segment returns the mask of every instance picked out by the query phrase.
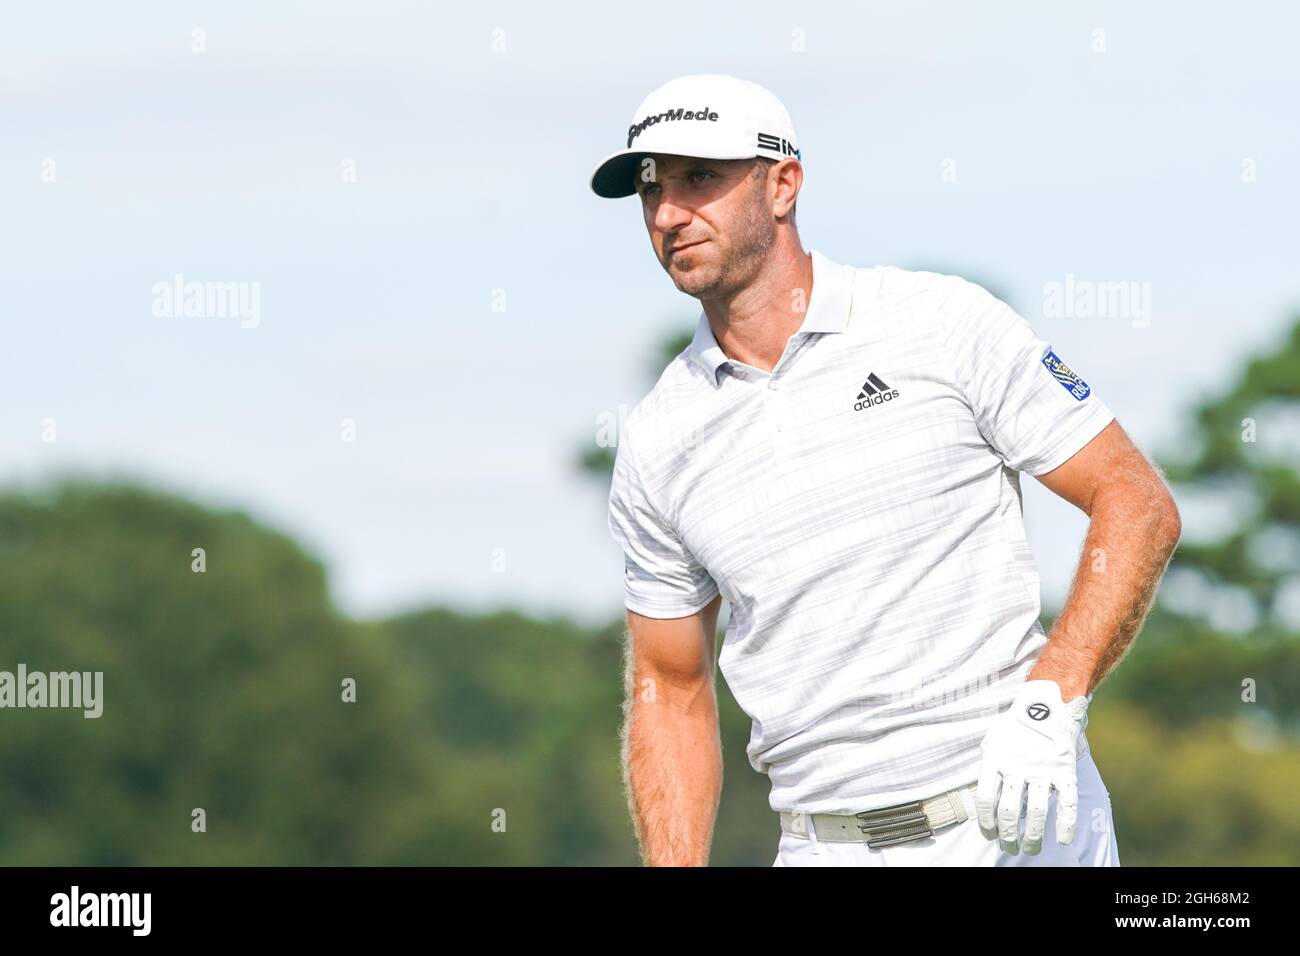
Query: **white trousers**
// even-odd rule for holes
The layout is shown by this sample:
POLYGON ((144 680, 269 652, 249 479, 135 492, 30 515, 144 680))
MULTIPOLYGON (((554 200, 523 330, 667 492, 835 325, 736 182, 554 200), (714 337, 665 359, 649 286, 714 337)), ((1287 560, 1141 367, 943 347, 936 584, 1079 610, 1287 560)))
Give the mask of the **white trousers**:
MULTIPOLYGON (((973 790, 961 790, 968 820, 943 828, 927 839, 871 849, 866 842, 826 842, 817 840, 810 818, 808 838, 781 833, 775 866, 1120 866, 1109 794, 1089 750, 1078 760, 1078 821, 1071 845, 1061 846, 1055 840, 1056 790, 1051 793, 1041 851, 1033 856, 1004 854, 997 839, 987 840, 979 830, 973 790)), ((1024 825, 1022 817, 1020 832, 1023 840, 1024 825)))

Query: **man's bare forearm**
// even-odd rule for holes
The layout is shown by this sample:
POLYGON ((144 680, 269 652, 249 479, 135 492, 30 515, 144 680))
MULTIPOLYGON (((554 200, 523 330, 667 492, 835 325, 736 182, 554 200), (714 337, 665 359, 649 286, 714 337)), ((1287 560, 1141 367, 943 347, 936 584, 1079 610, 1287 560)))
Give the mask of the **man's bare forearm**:
POLYGON ((1053 626, 1047 644, 1029 678, 1055 680, 1061 688, 1063 701, 1092 692, 1119 663, 1146 619, 1181 532, 1179 515, 1162 483, 1156 488, 1149 482, 1116 485, 1099 494, 1093 502, 1082 554, 1066 604, 1053 626))
POLYGON ((622 745, 623 774, 631 813, 643 861, 648 866, 705 866, 707 862, 722 786, 722 758, 716 699, 712 674, 685 679, 648 672, 633 673, 629 667, 622 745))

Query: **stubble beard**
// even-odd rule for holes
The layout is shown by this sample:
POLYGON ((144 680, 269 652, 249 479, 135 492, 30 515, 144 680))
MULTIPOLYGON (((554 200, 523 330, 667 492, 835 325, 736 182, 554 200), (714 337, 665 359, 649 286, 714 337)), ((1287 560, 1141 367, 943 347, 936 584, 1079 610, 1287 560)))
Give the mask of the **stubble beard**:
MULTIPOLYGON (((761 190, 746 208, 745 214, 734 223, 731 233, 734 248, 720 263, 702 263, 684 271, 669 270, 679 290, 703 302, 710 300, 729 300, 734 293, 746 287, 761 270, 776 241, 775 225, 763 201, 761 190)), ((716 237, 708 244, 719 248, 716 237)), ((690 256, 689 250, 683 255, 690 256)))

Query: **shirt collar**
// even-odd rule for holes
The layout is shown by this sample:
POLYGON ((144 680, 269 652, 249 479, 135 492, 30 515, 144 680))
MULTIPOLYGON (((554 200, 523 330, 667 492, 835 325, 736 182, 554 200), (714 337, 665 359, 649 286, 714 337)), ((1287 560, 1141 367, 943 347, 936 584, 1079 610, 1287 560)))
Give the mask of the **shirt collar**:
MULTIPOLYGON (((837 333, 847 330, 851 308, 852 270, 829 259, 813 248, 810 252, 812 262, 813 286, 804 321, 792 337, 810 333, 837 333)), ((715 388, 719 386, 718 369, 730 361, 716 341, 706 313, 702 309, 695 334, 689 348, 690 356, 707 374, 709 380, 715 388)))

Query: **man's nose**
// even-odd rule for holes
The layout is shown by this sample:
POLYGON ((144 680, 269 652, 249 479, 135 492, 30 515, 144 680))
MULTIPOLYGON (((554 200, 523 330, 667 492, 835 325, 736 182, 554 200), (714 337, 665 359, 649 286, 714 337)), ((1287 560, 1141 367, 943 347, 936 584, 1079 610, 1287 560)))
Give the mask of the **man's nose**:
POLYGON ((683 205, 677 202, 673 196, 664 190, 661 195, 655 214, 655 226, 661 231, 669 231, 680 227, 688 222, 692 217, 692 213, 683 205))

